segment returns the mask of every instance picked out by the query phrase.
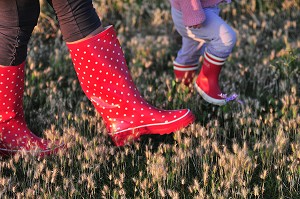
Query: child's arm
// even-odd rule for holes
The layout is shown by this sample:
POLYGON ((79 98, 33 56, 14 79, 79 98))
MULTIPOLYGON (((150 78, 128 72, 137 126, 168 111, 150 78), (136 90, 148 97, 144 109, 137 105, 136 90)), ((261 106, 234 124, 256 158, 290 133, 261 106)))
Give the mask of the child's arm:
POLYGON ((179 0, 180 5, 183 17, 183 21, 185 26, 189 27, 200 28, 202 23, 205 21, 206 17, 200 1, 201 0, 179 0))

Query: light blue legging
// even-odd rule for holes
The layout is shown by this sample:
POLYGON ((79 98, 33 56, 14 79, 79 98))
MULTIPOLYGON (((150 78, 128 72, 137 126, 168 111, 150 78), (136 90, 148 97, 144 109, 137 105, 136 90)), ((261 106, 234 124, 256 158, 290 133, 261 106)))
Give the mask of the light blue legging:
POLYGON ((206 51, 211 54, 218 57, 223 58, 227 58, 230 54, 236 42, 236 34, 232 28, 219 16, 220 9, 216 6, 214 7, 204 8, 204 10, 206 17, 205 21, 200 29, 186 27, 183 23, 182 17, 182 13, 180 11, 173 8, 171 10, 174 23, 176 29, 182 37, 182 46, 177 55, 175 61, 180 64, 185 65, 193 64, 198 63, 200 56, 206 51))

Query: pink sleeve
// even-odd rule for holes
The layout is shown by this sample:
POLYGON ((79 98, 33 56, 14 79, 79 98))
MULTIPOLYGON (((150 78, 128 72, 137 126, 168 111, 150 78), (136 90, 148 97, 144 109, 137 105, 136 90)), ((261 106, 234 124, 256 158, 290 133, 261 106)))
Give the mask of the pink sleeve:
POLYGON ((203 23, 205 21, 206 17, 200 1, 201 0, 179 0, 180 5, 183 17, 183 22, 185 26, 191 26, 203 23))

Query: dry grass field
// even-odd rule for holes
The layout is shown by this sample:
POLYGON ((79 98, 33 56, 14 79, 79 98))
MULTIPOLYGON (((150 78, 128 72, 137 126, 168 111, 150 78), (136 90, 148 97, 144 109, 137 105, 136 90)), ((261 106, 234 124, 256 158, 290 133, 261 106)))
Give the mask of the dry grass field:
POLYGON ((120 148, 113 146, 102 120, 84 94, 80 87, 58 25, 52 10, 43 3, 38 25, 35 29, 28 50, 25 96, 24 103, 26 119, 31 130, 40 136, 65 140, 67 149, 56 156, 41 160, 29 156, 23 157, 19 155, 0 160, 0 198, 117 198, 216 198, 220 199, 237 198, 276 198, 293 199, 300 198, 300 46, 300 0, 269 1, 255 0, 235 0, 229 5, 223 5, 221 15, 237 32, 238 42, 221 75, 222 88, 226 93, 236 92, 243 104, 234 102, 222 107, 213 106, 205 102, 192 87, 190 92, 185 86, 174 83, 172 63, 180 46, 181 39, 173 26, 170 11, 170 6, 168 0, 94 0, 95 6, 105 25, 114 24, 124 51, 128 65, 136 85, 146 100, 159 108, 168 109, 189 108, 196 116, 196 122, 184 129, 165 136, 145 136, 137 143, 120 148))

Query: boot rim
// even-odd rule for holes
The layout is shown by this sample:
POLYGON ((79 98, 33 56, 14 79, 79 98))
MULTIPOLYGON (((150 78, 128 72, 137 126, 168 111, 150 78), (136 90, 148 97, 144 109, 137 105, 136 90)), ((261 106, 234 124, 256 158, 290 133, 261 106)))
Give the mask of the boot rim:
POLYGON ((198 65, 200 64, 197 62, 190 64, 181 64, 177 62, 174 60, 173 62, 173 66, 174 65, 182 67, 188 67, 197 66, 200 67, 198 65))
POLYGON ((184 68, 178 67, 174 65, 173 68, 174 70, 181 71, 195 71, 199 69, 199 66, 192 67, 188 68, 184 68))

